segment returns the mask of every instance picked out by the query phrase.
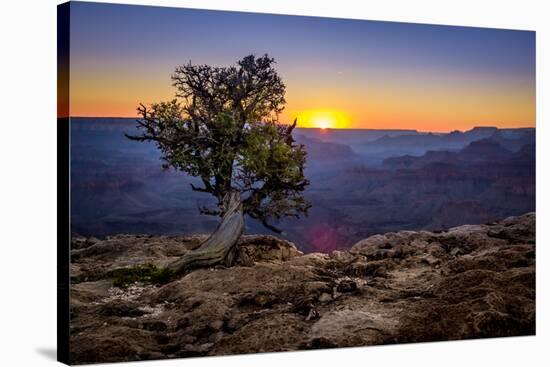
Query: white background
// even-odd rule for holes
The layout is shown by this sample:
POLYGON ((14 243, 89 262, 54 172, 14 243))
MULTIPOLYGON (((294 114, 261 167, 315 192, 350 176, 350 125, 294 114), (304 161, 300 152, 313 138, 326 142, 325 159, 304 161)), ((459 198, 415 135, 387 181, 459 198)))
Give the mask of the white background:
MULTIPOLYGON (((0 366, 37 366, 55 364, 56 342, 56 8, 57 1, 42 0, 32 1, 2 0, 0 15, 0 98, 2 111, 0 115, 0 285, 0 366)), ((543 157, 550 157, 549 146, 548 109, 550 62, 549 12, 545 7, 546 1, 416 0, 390 1, 254 0, 206 0, 134 1, 138 4, 151 4, 201 8, 383 20, 537 30, 537 332, 537 336, 473 341, 430 343, 306 352, 301 352, 147 362, 139 362, 138 366, 333 366, 338 365, 405 366, 538 366, 550 363, 549 317, 548 276, 549 217, 548 170, 543 157)))

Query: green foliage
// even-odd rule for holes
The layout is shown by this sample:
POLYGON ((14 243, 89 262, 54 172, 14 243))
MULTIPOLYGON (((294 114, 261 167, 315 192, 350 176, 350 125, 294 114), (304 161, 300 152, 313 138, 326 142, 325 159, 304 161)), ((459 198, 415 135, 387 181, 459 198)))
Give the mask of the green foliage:
POLYGON ((306 161, 306 153, 304 147, 300 145, 294 145, 291 132, 294 125, 286 126, 271 122, 252 124, 245 135, 241 154, 237 157, 236 174, 237 182, 242 182, 250 194, 243 201, 245 212, 254 218, 258 219, 268 227, 267 219, 272 218, 279 219, 283 216, 291 216, 298 217, 302 213, 306 213, 310 206, 308 202, 303 198, 302 193, 309 181, 305 178, 303 169, 306 161), (255 186, 260 181, 261 185, 255 186))
POLYGON ((163 267, 158 267, 152 264, 145 264, 143 265, 138 265, 133 267, 116 269, 111 271, 106 274, 106 278, 110 278, 113 282, 114 286, 122 288, 125 288, 134 283, 139 282, 149 284, 166 284, 175 278, 175 272, 163 267))
POLYGON ((165 168, 172 168, 200 178, 202 186, 191 186, 193 190, 211 194, 218 199, 218 209, 201 208, 201 213, 219 215, 224 212, 224 200, 231 191, 240 193, 245 213, 260 221, 269 228, 278 231, 268 223, 269 218, 279 219, 286 216, 298 217, 307 213, 310 204, 303 198, 302 193, 309 182, 304 175, 306 153, 303 145, 295 144, 292 134, 296 121, 291 125, 279 124, 278 117, 285 105, 285 86, 274 68, 274 60, 266 55, 258 58, 251 55, 239 61, 236 65, 227 67, 215 67, 189 64, 178 67, 172 77, 173 84, 176 88, 176 98, 171 101, 154 104, 148 107, 141 104, 137 111, 141 117, 137 124, 143 135, 127 137, 134 140, 155 142, 162 153, 165 168))

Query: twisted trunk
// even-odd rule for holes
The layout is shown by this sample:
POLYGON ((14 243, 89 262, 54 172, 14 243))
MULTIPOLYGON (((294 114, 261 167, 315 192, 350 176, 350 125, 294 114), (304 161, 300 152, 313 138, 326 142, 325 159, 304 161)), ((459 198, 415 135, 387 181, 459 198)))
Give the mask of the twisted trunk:
POLYGON ((196 249, 186 254, 179 259, 169 264, 167 269, 180 273, 193 268, 210 266, 222 263, 228 265, 232 264, 234 248, 244 229, 244 221, 242 205, 239 192, 230 192, 225 196, 222 220, 212 235, 196 249))

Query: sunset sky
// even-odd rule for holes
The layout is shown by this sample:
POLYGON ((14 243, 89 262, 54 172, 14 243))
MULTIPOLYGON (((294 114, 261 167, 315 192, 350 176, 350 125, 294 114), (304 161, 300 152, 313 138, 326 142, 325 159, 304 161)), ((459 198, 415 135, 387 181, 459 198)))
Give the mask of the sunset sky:
POLYGON ((71 3, 71 65, 70 76, 71 98, 70 115, 75 116, 135 117, 138 103, 151 103, 173 98, 170 76, 176 66, 188 62, 221 66, 229 65, 249 54, 261 55, 266 53, 275 58, 277 69, 287 87, 287 106, 281 120, 286 123, 297 116, 300 127, 363 128, 381 129, 400 128, 434 131, 466 130, 474 126, 487 125, 503 127, 535 127, 535 32, 321 18, 89 3, 71 3))

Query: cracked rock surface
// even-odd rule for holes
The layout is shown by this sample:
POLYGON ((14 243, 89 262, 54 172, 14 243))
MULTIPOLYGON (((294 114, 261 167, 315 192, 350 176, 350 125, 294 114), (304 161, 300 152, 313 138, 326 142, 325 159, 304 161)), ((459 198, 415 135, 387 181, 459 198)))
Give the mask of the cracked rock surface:
POLYGON ((113 281, 103 276, 109 271, 142 264, 165 265, 198 245, 206 236, 150 236, 118 235, 102 239, 73 237, 71 273, 71 362, 75 364, 311 349, 535 334, 535 213, 483 225, 465 225, 442 232, 406 231, 372 236, 357 243, 349 251, 303 254, 291 243, 272 236, 243 236, 238 247, 249 261, 230 268, 218 267, 196 270, 165 285, 135 283, 125 288, 113 287, 113 281))

